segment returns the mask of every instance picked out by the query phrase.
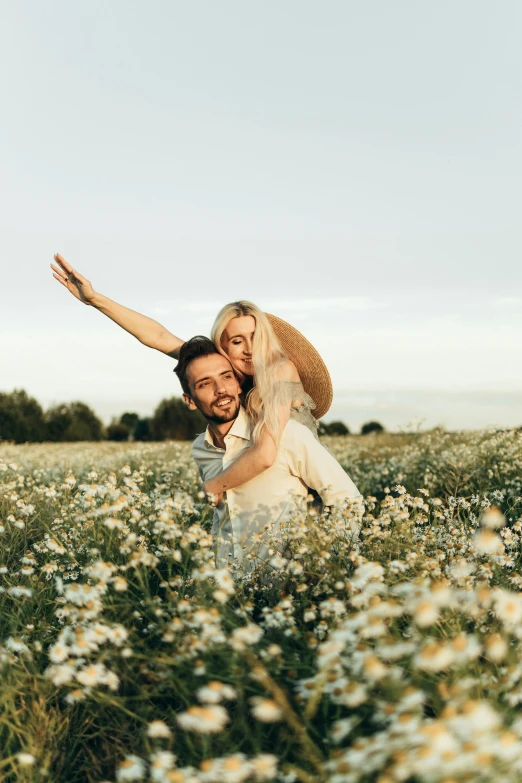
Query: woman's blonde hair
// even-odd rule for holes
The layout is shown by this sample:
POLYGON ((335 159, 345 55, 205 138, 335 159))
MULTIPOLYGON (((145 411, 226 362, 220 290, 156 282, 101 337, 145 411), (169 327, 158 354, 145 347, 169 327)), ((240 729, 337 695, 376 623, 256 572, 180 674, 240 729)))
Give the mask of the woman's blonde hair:
MULTIPOLYGON (((278 444, 279 418, 277 395, 277 369, 289 359, 283 350, 265 314, 255 305, 248 301, 242 300, 225 305, 218 314, 211 331, 211 338, 219 352, 227 356, 222 344, 223 333, 231 319, 244 316, 252 316, 256 324, 253 340, 252 357, 254 372, 254 385, 247 396, 247 411, 254 421, 253 438, 257 441, 264 425, 278 444)), ((246 376, 236 370, 240 383, 244 382, 246 376)))

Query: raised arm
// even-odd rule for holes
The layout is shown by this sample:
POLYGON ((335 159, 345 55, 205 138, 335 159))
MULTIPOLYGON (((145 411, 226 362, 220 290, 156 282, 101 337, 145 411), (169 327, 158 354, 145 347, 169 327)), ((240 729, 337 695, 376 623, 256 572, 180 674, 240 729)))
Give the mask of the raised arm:
MULTIPOLYGON (((264 427, 258 441, 243 451, 235 461, 215 477, 205 482, 203 486, 204 491, 219 501, 222 493, 241 485, 254 478, 269 468, 274 464, 277 454, 277 445, 268 430, 264 427)), ((278 441, 281 436, 289 419, 292 401, 288 400, 279 404, 278 429, 278 441)), ((279 371, 277 381, 287 381, 298 382, 300 379, 295 366, 292 362, 287 362, 279 371)))
POLYGON ((107 297, 95 291, 89 281, 69 264, 61 255, 55 254, 54 259, 57 265, 51 264, 53 271, 53 277, 60 283, 81 302, 98 310, 131 334, 143 344, 174 358, 179 359, 179 351, 184 341, 171 333, 158 322, 152 319, 115 302, 107 297))

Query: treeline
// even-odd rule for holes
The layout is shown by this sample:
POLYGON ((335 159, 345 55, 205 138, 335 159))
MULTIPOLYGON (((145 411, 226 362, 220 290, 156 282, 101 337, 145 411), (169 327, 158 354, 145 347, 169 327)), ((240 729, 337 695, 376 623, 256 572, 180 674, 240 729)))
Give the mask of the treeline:
MULTIPOLYGON (((18 443, 33 442, 61 442, 109 440, 118 441, 130 441, 192 440, 206 428, 206 422, 199 412, 189 410, 181 398, 174 397, 160 401, 151 417, 141 418, 137 413, 126 412, 106 426, 89 406, 79 401, 55 405, 44 411, 38 401, 23 390, 15 390, 10 393, 0 392, 0 440, 18 443)), ((319 422, 319 435, 350 435, 348 427, 340 420, 329 423, 319 422)), ((361 427, 361 434, 384 431, 382 425, 377 422, 369 422, 361 427)))
POLYGON ((62 442, 111 440, 122 441, 127 440, 154 441, 170 439, 183 440, 192 440, 207 427, 204 419, 197 411, 191 412, 180 398, 165 399, 160 402, 151 417, 141 418, 137 413, 125 413, 106 427, 89 406, 79 401, 55 405, 44 411, 40 404, 23 390, 16 390, 10 393, 0 393, 0 440, 12 441, 16 443, 33 442, 62 442))

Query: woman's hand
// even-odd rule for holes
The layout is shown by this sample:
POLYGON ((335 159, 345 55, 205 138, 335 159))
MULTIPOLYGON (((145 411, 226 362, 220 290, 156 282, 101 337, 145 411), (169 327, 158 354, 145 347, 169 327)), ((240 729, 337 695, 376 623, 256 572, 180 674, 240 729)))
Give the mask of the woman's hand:
POLYGON ((54 270, 53 277, 57 280, 73 294, 78 299, 87 305, 91 305, 96 294, 90 282, 73 268, 59 253, 54 255, 54 259, 60 268, 50 263, 51 268, 54 270))
POLYGON ((224 502, 224 492, 212 493, 208 488, 208 482, 203 483, 203 491, 209 504, 214 507, 220 505, 224 502))

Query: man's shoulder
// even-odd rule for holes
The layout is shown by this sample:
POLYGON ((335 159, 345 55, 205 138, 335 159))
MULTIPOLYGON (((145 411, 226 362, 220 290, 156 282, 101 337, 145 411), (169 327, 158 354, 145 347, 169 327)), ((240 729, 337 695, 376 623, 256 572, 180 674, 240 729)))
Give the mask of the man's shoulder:
POLYGON ((196 437, 191 446, 192 454, 194 455, 201 451, 204 446, 206 438, 206 430, 196 437))

